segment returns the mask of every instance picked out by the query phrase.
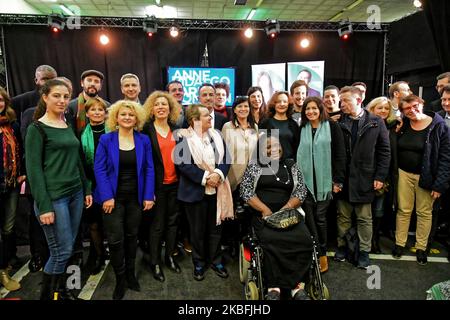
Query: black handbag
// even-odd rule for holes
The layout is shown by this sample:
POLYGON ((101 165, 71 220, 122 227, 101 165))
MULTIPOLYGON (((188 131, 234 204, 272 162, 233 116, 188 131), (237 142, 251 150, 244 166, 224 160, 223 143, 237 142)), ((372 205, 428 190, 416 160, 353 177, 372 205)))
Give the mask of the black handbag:
POLYGON ((263 218, 264 223, 269 227, 275 229, 287 229, 299 223, 303 217, 301 213, 302 209, 295 209, 289 208, 291 209, 283 209, 279 211, 272 213, 272 215, 263 218))

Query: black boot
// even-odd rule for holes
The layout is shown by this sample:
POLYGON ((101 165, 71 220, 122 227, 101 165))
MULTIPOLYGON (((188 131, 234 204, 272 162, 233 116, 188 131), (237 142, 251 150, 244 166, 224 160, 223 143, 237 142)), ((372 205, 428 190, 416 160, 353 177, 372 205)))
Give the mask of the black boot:
POLYGON ((125 272, 121 271, 123 272, 119 273, 116 272, 116 283, 115 288, 113 294, 113 300, 122 300, 125 294, 126 288, 126 277, 125 272))
POLYGON ((382 253, 379 245, 380 231, 381 224, 382 218, 375 217, 374 219, 373 217, 373 227, 372 242, 372 246, 371 253, 378 254, 382 253))
POLYGON ((40 300, 54 300, 59 299, 57 295, 55 296, 56 291, 57 293, 58 281, 59 275, 54 275, 46 274, 44 271, 41 285, 40 300))
POLYGON ((59 300, 80 300, 74 292, 74 290, 70 289, 67 288, 67 277, 68 279, 67 273, 64 273, 60 275, 59 276, 58 286, 59 300))
POLYGON ((126 276, 128 288, 135 291, 140 292, 140 285, 136 277, 135 272, 135 259, 130 259, 130 260, 126 262, 126 276))

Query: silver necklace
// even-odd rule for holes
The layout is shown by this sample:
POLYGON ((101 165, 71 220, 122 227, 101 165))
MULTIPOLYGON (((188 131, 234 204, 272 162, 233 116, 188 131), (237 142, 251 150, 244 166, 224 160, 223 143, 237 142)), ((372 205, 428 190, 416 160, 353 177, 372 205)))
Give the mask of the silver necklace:
POLYGON ((272 168, 272 167, 270 164, 269 167, 276 179, 276 181, 283 183, 287 185, 289 184, 291 180, 290 179, 289 173, 286 165, 284 164, 283 166, 286 172, 287 176, 287 181, 285 182, 279 181, 281 180, 277 175, 272 168))

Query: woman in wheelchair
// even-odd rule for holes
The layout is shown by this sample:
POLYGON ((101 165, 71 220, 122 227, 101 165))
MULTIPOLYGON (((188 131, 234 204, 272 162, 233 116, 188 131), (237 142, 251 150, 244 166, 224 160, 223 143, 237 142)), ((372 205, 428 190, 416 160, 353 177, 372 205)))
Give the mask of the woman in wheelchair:
POLYGON ((264 253, 262 267, 264 282, 267 289, 266 300, 280 300, 281 290, 291 290, 292 298, 296 300, 310 300, 304 288, 305 282, 308 278, 312 257, 313 246, 310 233, 305 224, 302 215, 297 223, 284 229, 271 228, 266 222, 267 218, 278 211, 285 209, 296 209, 300 207, 307 194, 302 174, 293 159, 284 159, 280 143, 277 138, 263 133, 258 142, 257 151, 245 172, 240 188, 241 197, 250 206, 252 213, 252 224, 264 253))

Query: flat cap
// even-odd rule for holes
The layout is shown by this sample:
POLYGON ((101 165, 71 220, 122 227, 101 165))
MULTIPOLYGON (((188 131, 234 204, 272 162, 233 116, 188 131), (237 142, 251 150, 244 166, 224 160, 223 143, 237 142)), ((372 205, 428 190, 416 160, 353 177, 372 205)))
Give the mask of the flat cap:
POLYGON ((104 78, 104 74, 102 72, 95 70, 91 69, 93 70, 88 70, 84 71, 81 75, 81 80, 83 80, 88 76, 93 75, 98 76, 102 81, 104 78))

